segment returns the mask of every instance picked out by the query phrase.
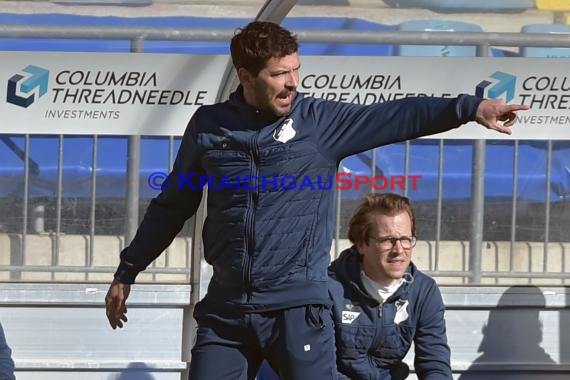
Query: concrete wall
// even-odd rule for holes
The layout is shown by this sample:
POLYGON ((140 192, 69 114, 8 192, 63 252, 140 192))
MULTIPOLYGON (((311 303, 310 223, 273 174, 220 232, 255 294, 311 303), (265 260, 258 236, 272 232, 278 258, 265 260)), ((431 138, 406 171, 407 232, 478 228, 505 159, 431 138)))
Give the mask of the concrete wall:
MULTIPOLYGON (((0 294, 0 317, 16 363, 18 380, 74 380, 80 378, 86 380, 184 380, 193 329, 190 318, 190 285, 135 285, 131 293, 128 316, 130 320, 124 329, 113 330, 107 325, 103 300, 109 284, 45 284, 3 284, 0 294)), ((468 380, 541 379, 552 380, 567 379, 570 372, 570 333, 567 328, 570 321, 569 289, 564 287, 538 287, 532 286, 504 287, 442 286, 441 290, 447 307, 446 318, 449 343, 452 350, 452 365, 455 379, 468 380)), ((406 360, 412 365, 413 348, 406 360)))

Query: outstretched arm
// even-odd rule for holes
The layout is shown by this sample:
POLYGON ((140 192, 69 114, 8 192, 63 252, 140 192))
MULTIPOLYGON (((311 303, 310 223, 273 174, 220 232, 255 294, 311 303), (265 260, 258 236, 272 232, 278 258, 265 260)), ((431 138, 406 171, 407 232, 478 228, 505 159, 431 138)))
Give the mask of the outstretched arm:
POLYGON ((476 118, 477 122, 489 129, 495 130, 501 133, 510 134, 512 133, 511 128, 516 121, 516 111, 527 110, 530 108, 525 105, 511 105, 505 104, 503 100, 492 99, 494 100, 487 99, 480 103, 477 109, 476 118))

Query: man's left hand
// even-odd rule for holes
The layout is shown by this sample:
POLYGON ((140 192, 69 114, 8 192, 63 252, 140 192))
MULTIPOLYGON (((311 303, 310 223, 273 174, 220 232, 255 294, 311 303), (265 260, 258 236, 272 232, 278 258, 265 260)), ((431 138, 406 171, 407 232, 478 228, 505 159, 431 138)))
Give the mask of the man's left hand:
POLYGON ((510 135, 512 133, 511 128, 516 121, 517 111, 528 110, 529 106, 520 104, 512 105, 505 104, 504 100, 490 99, 486 99, 481 102, 477 109, 476 116, 476 121, 487 128, 510 135))

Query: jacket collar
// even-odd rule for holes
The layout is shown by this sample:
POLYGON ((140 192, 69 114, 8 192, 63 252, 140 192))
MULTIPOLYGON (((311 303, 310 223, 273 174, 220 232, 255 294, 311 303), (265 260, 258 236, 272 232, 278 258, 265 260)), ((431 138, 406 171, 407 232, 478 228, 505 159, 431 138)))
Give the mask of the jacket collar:
MULTIPOLYGON (((246 120, 255 124, 261 123, 262 125, 266 125, 275 122, 280 119, 289 116, 279 117, 269 112, 261 110, 247 103, 244 96, 242 85, 239 85, 237 89, 229 96, 229 104, 238 108, 241 116, 246 120)), ((296 95, 293 104, 292 111, 297 106, 303 97, 303 93, 296 92, 296 95)))

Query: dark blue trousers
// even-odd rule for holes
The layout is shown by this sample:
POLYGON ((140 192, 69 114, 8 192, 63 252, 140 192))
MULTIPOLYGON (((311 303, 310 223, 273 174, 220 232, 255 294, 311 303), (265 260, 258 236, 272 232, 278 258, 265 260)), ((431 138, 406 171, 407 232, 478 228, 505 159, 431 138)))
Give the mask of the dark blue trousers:
POLYGON ((330 311, 327 307, 320 305, 310 305, 268 312, 245 312, 230 308, 213 305, 204 300, 195 305, 194 316, 198 326, 195 343, 192 352, 189 380, 254 380, 263 359, 267 361, 282 380, 323 380, 336 379, 336 366, 333 323, 330 311))

